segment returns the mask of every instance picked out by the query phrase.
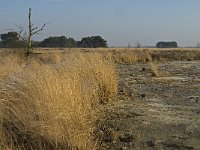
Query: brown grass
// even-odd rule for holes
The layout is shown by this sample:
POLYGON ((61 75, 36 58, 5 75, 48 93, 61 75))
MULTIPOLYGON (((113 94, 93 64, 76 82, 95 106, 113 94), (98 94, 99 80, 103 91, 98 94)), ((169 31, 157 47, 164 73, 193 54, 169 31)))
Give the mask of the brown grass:
POLYGON ((123 49, 113 48, 111 49, 72 49, 56 50, 52 53, 47 50, 37 50, 37 54, 33 55, 28 61, 23 59, 17 55, 5 55, 1 58, 0 65, 0 149, 16 150, 29 149, 96 149, 96 143, 93 136, 93 132, 96 127, 95 122, 102 112, 99 109, 100 105, 108 102, 117 92, 117 82, 114 63, 120 63, 148 62, 154 76, 159 76, 162 74, 155 62, 160 61, 183 60, 200 60, 200 49, 146 49, 123 49))
POLYGON ((150 67, 152 74, 152 76, 157 77, 159 76, 158 66, 153 62, 152 57, 152 52, 151 51, 147 51, 146 54, 147 61, 150 67))
POLYGON ((20 71, 22 70, 20 69, 22 69, 24 65, 24 61, 23 57, 19 56, 21 55, 14 54, 16 55, 12 55, 0 56, 0 80, 3 80, 10 76, 11 76, 16 73, 20 71))
MULTIPOLYGON (((58 61, 62 60, 62 56, 66 54, 77 52, 78 53, 82 52, 86 53, 90 52, 95 53, 100 53, 106 57, 111 57, 114 62, 119 63, 127 63, 144 62, 148 59, 146 56, 146 51, 151 51, 153 61, 181 61, 179 60, 187 61, 200 60, 200 49, 198 48, 162 48, 164 49, 156 48, 56 48, 36 48, 33 52, 43 57, 39 58, 43 61, 49 62, 54 61, 58 61), (60 55, 60 56, 56 58, 51 54, 55 54, 56 53, 60 55)), ((21 50, 17 49, 2 49, 1 47, 0 52, 12 52, 16 53, 21 50)))
MULTIPOLYGON (((86 54, 79 53, 77 54, 73 54, 62 60, 60 58, 56 64, 45 64, 37 61, 33 58, 23 67, 19 67, 18 71, 9 71, 11 75, 7 79, 0 82, 0 149, 73 149, 96 149, 96 143, 93 138, 92 133, 95 127, 95 121, 98 113, 100 113, 98 108, 101 103, 105 103, 115 95, 117 91, 117 82, 115 72, 115 68, 112 62, 105 61, 100 54, 94 54, 90 53, 86 54)), ((9 61, 4 64, 10 63, 9 61)))

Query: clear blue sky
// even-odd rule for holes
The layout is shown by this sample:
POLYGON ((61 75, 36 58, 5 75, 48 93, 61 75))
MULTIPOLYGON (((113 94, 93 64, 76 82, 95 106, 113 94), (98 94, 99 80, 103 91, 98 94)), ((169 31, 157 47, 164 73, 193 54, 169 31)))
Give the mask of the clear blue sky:
POLYGON ((99 35, 108 41, 109 46, 127 46, 129 42, 131 46, 135 46, 136 41, 140 42, 142 45, 147 46, 155 45, 159 41, 177 41, 180 46, 196 46, 196 42, 200 42, 200 0, 0 0, 0 33, 5 33, 7 28, 14 28, 16 24, 27 25, 27 20, 28 8, 32 7, 32 18, 34 25, 41 26, 45 23, 49 23, 41 35, 34 38, 37 40, 41 40, 50 36, 57 36, 64 35, 68 37, 72 37, 76 40, 80 40, 83 36, 99 35))

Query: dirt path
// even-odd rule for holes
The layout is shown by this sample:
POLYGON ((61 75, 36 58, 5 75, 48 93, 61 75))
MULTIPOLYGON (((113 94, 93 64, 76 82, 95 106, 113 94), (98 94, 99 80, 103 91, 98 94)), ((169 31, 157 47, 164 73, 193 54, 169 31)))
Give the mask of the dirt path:
POLYGON ((107 107, 104 120, 100 125, 101 134, 100 136, 103 141, 100 149, 149 149, 156 150, 164 149, 170 150, 181 149, 185 150, 200 149, 200 61, 190 61, 188 62, 167 62, 158 64, 161 76, 159 77, 152 77, 150 67, 146 64, 141 63, 135 64, 118 64, 117 67, 119 78, 119 92, 117 98, 111 103, 107 107))

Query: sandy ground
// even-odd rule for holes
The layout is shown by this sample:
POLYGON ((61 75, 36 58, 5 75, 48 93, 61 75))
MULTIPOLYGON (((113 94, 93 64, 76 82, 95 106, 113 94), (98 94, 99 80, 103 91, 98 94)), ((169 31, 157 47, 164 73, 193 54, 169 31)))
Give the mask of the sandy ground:
POLYGON ((99 128, 97 136, 102 140, 100 149, 106 149, 121 150, 125 149, 130 150, 143 150, 147 149, 154 150, 174 150, 178 149, 183 150, 187 150, 200 149, 200 61, 170 61, 168 62, 161 62, 157 63, 159 70, 160 77, 153 77, 149 65, 145 63, 125 64, 117 64, 118 77, 119 83, 119 89, 118 96, 110 103, 106 106, 105 115, 102 120, 100 120, 98 124, 99 128))

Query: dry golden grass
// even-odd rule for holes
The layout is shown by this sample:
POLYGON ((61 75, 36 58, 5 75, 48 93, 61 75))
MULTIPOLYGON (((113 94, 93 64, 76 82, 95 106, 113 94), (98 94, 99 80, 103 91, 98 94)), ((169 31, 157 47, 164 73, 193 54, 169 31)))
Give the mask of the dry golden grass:
MULTIPOLYGON (((105 103, 113 97, 117 92, 117 82, 115 72, 115 68, 112 62, 105 61, 100 54, 87 53, 87 54, 78 53, 76 54, 71 54, 61 60, 56 58, 57 63, 44 64, 32 57, 21 70, 14 73, 8 70, 12 75, 0 82, 0 148, 7 149, 72 149, 96 149, 96 144, 93 138, 92 133, 95 127, 95 122, 97 114, 100 113, 98 108, 101 103, 105 103)), ((11 63, 9 61, 4 63, 11 63)))
POLYGON ((126 48, 78 48, 62 49, 62 52, 60 49, 54 50, 52 51, 53 50, 46 48, 48 49, 36 49, 35 52, 40 54, 40 59, 47 62, 49 61, 53 61, 57 58, 53 58, 55 57, 51 55, 51 53, 57 53, 59 56, 61 53, 62 57, 64 53, 64 56, 67 52, 67 55, 72 52, 75 53, 73 52, 80 53, 78 52, 91 53, 95 53, 99 54, 100 53, 105 59, 114 61, 116 63, 133 63, 137 62, 146 61, 146 59, 144 56, 144 49, 126 48), (47 56, 41 54, 47 54, 51 57, 47 56), (49 55, 49 51, 51 51, 51 52, 49 55))
POLYGON ((120 52, 122 53, 113 54, 113 59, 115 62, 122 63, 129 63, 138 62, 139 59, 137 55, 133 53, 127 52, 122 52, 124 53, 120 52))
POLYGON ((154 63, 153 64, 152 56, 151 52, 152 53, 151 51, 147 51, 146 54, 147 61, 151 69, 152 75, 152 76, 157 77, 159 76, 159 71, 157 70, 159 70, 157 65, 154 63))
POLYGON ((146 49, 123 49, 113 48, 111 49, 72 49, 56 50, 52 53, 47 50, 37 50, 37 54, 33 55, 28 61, 23 59, 17 55, 10 55, 1 58, 0 65, 0 149, 14 150, 15 149, 71 149, 96 149, 96 144, 92 135, 95 125, 96 118, 100 116, 99 105, 108 102, 117 92, 117 82, 114 64, 111 62, 122 63, 148 62, 152 71, 152 76, 160 76, 161 72, 153 61, 188 60, 198 60, 200 57, 200 50, 174 49, 148 49, 148 54, 146 49))
MULTIPOLYGON (((152 53, 152 57, 154 61, 175 61, 186 60, 184 61, 200 60, 200 49, 198 48, 148 48, 35 48, 33 52, 40 55, 41 56, 40 60, 48 62, 54 61, 57 59, 59 62, 60 58, 60 57, 55 58, 52 54, 56 53, 62 56, 66 54, 71 53, 77 52, 78 53, 82 52, 86 53, 90 52, 95 53, 100 53, 105 56, 108 57, 112 58, 113 61, 117 63, 127 63, 144 62, 148 59, 146 56, 146 51, 151 51, 152 53)), ((0 49, 1 53, 6 51, 11 52, 17 52, 20 50, 18 49, 0 49)))
POLYGON ((20 57, 22 56, 15 54, 17 55, 12 55, 0 56, 0 80, 6 79, 8 76, 12 76, 14 74, 18 72, 22 69, 24 65, 24 61, 23 57, 20 57))

